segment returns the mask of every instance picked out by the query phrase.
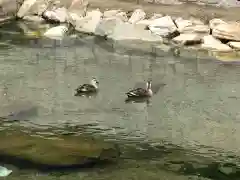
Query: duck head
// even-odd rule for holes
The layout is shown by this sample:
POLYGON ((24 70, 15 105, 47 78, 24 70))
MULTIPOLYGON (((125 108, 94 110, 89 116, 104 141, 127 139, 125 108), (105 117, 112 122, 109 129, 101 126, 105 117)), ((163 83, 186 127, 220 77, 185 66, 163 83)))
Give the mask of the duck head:
POLYGON ((99 82, 96 78, 92 78, 91 83, 91 84, 97 88, 98 88, 99 82))

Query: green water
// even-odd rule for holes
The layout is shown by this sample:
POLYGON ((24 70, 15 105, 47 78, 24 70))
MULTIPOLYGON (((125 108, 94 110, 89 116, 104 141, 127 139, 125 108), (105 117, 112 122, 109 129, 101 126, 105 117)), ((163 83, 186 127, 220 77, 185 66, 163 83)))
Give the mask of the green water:
POLYGON ((196 54, 184 53, 179 57, 174 57, 172 53, 161 50, 157 50, 157 56, 147 52, 153 47, 148 45, 140 50, 130 50, 111 42, 106 42, 102 39, 86 36, 79 38, 68 38, 60 42, 43 39, 38 40, 22 39, 17 34, 1 33, 0 68, 1 116, 5 116, 12 112, 20 112, 26 109, 25 113, 20 113, 15 117, 20 121, 2 123, 1 131, 12 124, 22 127, 34 129, 47 129, 48 127, 63 128, 67 126, 78 127, 77 133, 103 138, 109 141, 118 143, 121 148, 122 154, 118 163, 102 167, 98 167, 87 170, 79 170, 71 172, 53 172, 49 174, 43 174, 37 170, 22 169, 12 165, 6 165, 14 171, 7 179, 167 179, 171 180, 192 179, 211 179, 216 180, 239 179, 239 164, 240 146, 239 134, 240 126, 240 118, 238 105, 240 101, 239 92, 240 68, 238 64, 228 65, 214 61, 208 57, 198 59, 196 54), (136 83, 152 78, 154 84, 167 83, 152 99, 150 105, 144 103, 132 104, 124 104, 125 92, 132 88, 136 83), (92 76, 98 77, 100 84, 100 93, 93 99, 73 97, 74 90, 78 85, 89 81, 92 76))

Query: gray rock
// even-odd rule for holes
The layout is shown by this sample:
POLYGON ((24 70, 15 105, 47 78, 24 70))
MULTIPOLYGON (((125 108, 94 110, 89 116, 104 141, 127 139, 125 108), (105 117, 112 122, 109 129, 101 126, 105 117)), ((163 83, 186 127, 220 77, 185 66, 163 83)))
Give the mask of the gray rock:
POLYGON ((23 20, 32 22, 36 22, 41 23, 45 21, 42 17, 33 15, 28 15, 30 16, 25 16, 24 15, 23 20))
POLYGON ((38 0, 25 0, 22 5, 19 9, 17 13, 17 17, 22 18, 30 9, 36 2, 38 0))

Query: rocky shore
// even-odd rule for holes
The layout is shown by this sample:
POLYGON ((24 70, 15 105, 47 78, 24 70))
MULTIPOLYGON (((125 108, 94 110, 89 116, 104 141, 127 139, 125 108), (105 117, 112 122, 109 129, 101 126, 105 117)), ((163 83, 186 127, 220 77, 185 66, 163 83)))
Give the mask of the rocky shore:
POLYGON ((12 17, 16 17, 19 22, 28 22, 40 25, 41 24, 50 24, 54 27, 48 29, 40 35, 52 39, 61 39, 72 29, 77 32, 95 35, 98 36, 103 36, 107 39, 115 41, 135 41, 154 42, 160 44, 165 43, 169 43, 179 47, 186 46, 193 46, 200 49, 223 52, 237 52, 240 48, 240 23, 236 20, 226 20, 222 18, 212 17, 188 17, 190 18, 172 16, 167 14, 155 13, 149 14, 142 8, 140 6, 132 11, 126 11, 119 9, 104 10, 97 8, 92 8, 90 3, 86 0, 76 0, 68 1, 62 0, 58 1, 54 0, 28 0, 20 1, 8 1, 2 0, 0 4, 4 16, 3 20, 12 17))

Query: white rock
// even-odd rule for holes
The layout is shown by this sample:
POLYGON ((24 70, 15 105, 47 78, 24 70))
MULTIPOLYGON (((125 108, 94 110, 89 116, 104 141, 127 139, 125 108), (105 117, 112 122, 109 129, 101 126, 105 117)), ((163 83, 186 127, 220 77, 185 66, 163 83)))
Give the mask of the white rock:
POLYGON ((218 40, 211 35, 208 35, 203 37, 203 41, 202 48, 205 49, 213 50, 218 51, 232 51, 232 50, 228 45, 221 43, 222 42, 218 40))
POLYGON ((153 22, 148 26, 151 32, 157 35, 162 36, 167 36, 177 30, 177 28, 172 19, 170 16, 164 16, 164 17, 153 20, 153 22))
POLYGON ((23 20, 33 22, 39 22, 40 23, 45 21, 42 17, 38 16, 25 16, 24 15, 23 20))
POLYGON ((228 44, 229 46, 235 49, 240 49, 240 42, 230 41, 228 44))
POLYGON ((217 38, 222 39, 238 41, 240 41, 240 23, 235 22, 235 23, 220 24, 214 27, 212 31, 212 35, 217 38))
POLYGON ((54 10, 50 11, 45 11, 43 15, 43 17, 48 19, 54 21, 62 23, 67 21, 68 17, 68 13, 66 8, 64 7, 60 8, 58 8, 54 10))
POLYGON ((148 26, 153 23, 153 20, 145 19, 146 20, 141 20, 136 23, 136 24, 148 26))
POLYGON ((69 8, 68 7, 68 12, 71 13, 77 14, 80 18, 81 17, 85 16, 87 9, 87 8, 89 4, 88 0, 73 0, 69 8))
POLYGON ((79 21, 83 19, 84 18, 77 13, 71 12, 68 13, 67 22, 73 25, 75 25, 77 21, 79 21))
POLYGON ((139 21, 142 20, 146 17, 146 13, 141 9, 136 9, 133 13, 128 22, 134 24, 139 21))
POLYGON ((180 34, 180 35, 174 38, 173 39, 174 42, 184 45, 189 44, 200 44, 202 39, 202 37, 200 35, 196 34, 180 34))
POLYGON ((19 9, 17 13, 17 17, 22 18, 30 9, 36 2, 38 0, 25 0, 19 9))
POLYGON ((112 34, 107 37, 114 40, 137 40, 144 41, 161 42, 163 41, 161 37, 153 34, 148 30, 145 30, 133 24, 125 23, 120 23, 115 26, 115 27, 112 34))
POLYGON ((95 33, 95 31, 98 25, 102 19, 102 13, 97 9, 98 10, 93 10, 89 12, 87 12, 86 16, 80 20, 76 21, 76 24, 75 29, 78 31, 88 33, 95 33))
POLYGON ((209 25, 211 29, 215 28, 217 25, 222 24, 228 24, 226 22, 220 19, 215 18, 209 21, 209 25))
POLYGON ((44 33, 44 36, 49 38, 52 39, 57 39, 59 40, 63 38, 65 34, 68 30, 68 29, 67 25, 61 25, 51 28, 44 33))

